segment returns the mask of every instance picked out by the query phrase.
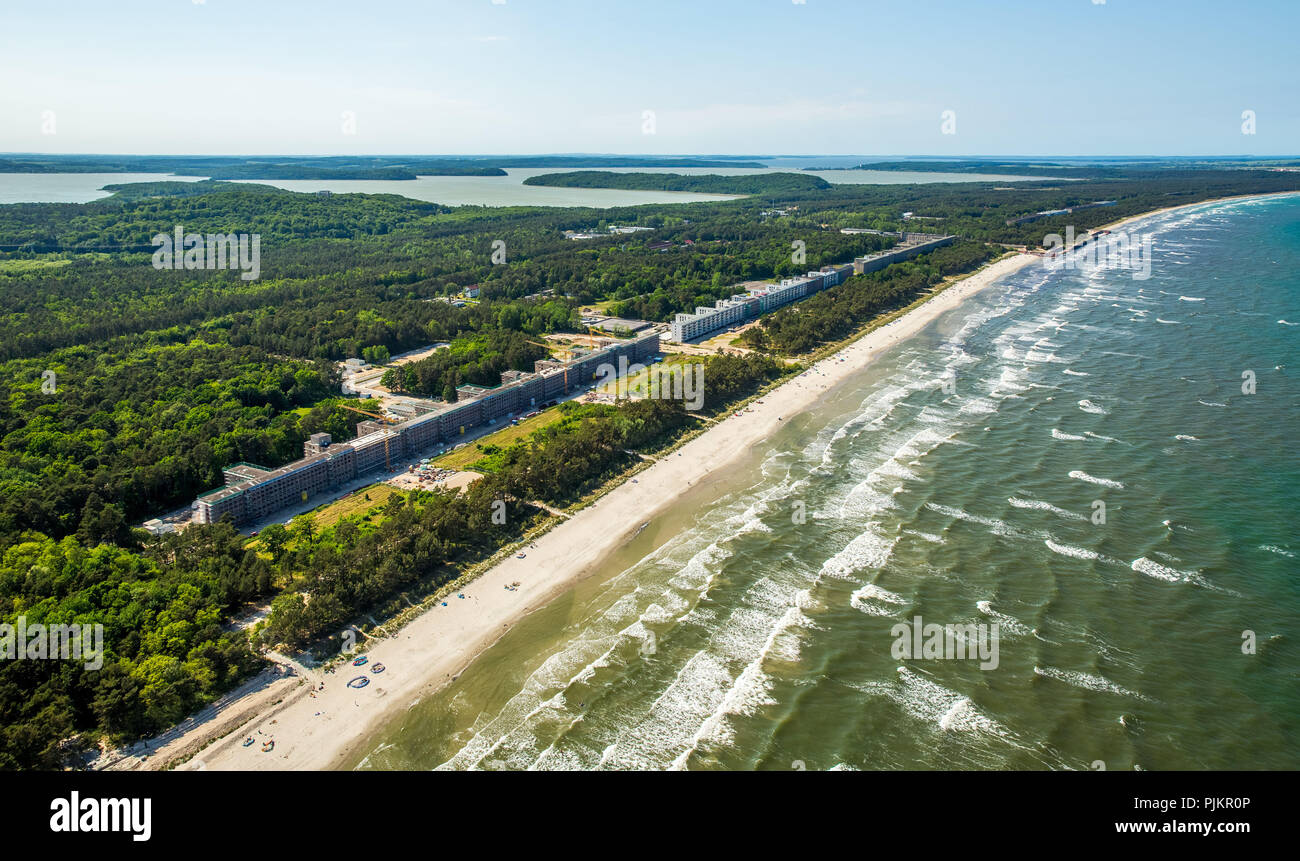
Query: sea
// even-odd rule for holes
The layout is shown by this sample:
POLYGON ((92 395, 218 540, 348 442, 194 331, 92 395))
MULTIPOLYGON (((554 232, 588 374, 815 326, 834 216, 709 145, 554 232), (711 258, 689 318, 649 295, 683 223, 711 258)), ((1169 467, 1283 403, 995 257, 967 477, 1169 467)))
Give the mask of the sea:
MULTIPOLYGON (((702 202, 735 199, 741 195, 523 185, 527 177, 581 169, 549 168, 507 168, 505 176, 420 176, 412 180, 239 180, 299 192, 390 194, 447 205, 582 207, 605 208, 653 204, 702 202)), ((169 181, 197 181, 205 177, 150 173, 119 174, 103 173, 36 174, 0 173, 0 204, 39 202, 84 203, 110 196, 102 187, 110 184, 169 181)), ((970 182, 1009 182, 1042 179, 1012 175, 833 169, 806 171, 833 184, 892 184, 970 182)), ((780 168, 590 168, 618 172, 734 175, 738 176, 800 171, 800 160, 784 159, 780 168)), ((821 158, 806 163, 823 164, 834 159, 821 158)))
POLYGON ((1150 239, 1149 268, 1097 265, 1082 256, 1024 267, 945 314, 783 426, 720 480, 690 489, 575 588, 519 623, 445 688, 410 706, 364 744, 345 766, 359 769, 1020 770, 1300 769, 1300 457, 1300 195, 1216 202, 1154 215, 1127 227, 1135 241, 1150 239))

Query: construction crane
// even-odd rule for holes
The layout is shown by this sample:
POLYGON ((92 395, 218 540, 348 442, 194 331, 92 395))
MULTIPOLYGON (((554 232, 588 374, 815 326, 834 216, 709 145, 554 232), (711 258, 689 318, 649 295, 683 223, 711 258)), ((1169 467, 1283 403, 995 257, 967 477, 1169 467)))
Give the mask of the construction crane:
MULTIPOLYGON (((394 423, 392 419, 384 415, 374 413, 344 404, 339 404, 345 409, 373 418, 378 419, 386 425, 394 423)), ((389 449, 390 437, 385 435, 384 440, 384 444, 386 468, 389 473, 393 471, 391 465, 390 451, 389 449)))
MULTIPOLYGON (((601 340, 610 338, 610 333, 600 330, 595 327, 587 324, 585 327, 591 340, 591 347, 596 350, 599 346, 601 340)), ((614 395, 616 403, 620 401, 621 390, 620 386, 617 382, 614 387, 614 395)), ((647 386, 649 385, 647 379, 647 386)))
POLYGON ((561 360, 563 364, 564 384, 564 390, 567 395, 569 390, 568 381, 568 364, 572 358, 572 352, 569 348, 547 343, 525 340, 525 343, 543 347, 549 350, 556 349, 561 353, 561 360))

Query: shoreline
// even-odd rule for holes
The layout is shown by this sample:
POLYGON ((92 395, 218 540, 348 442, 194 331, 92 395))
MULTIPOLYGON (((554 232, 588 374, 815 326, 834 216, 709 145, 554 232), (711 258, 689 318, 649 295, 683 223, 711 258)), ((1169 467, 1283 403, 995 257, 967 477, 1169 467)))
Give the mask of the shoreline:
POLYGON ((258 770, 338 768, 395 716, 455 678, 517 622, 594 573, 602 562, 651 520, 673 504, 677 489, 698 486, 704 479, 740 460, 781 426, 781 422, 812 406, 830 389, 862 370, 881 352, 913 334, 976 293, 1041 257, 1014 253, 950 283, 886 323, 868 331, 808 366, 822 371, 815 385, 802 373, 760 396, 739 417, 732 415, 636 473, 637 482, 625 481, 536 539, 524 558, 506 557, 461 590, 466 599, 453 597, 421 614, 384 639, 372 641, 366 653, 370 663, 356 668, 344 663, 336 673, 309 672, 293 692, 246 724, 247 730, 216 740, 176 768, 183 770, 227 769, 258 770), (276 738, 274 751, 262 754, 259 745, 241 746, 249 733, 259 741, 276 738), (371 682, 357 691, 346 687, 347 679, 364 674, 371 682), (386 665, 383 675, 364 673, 374 662, 386 665), (324 680, 326 689, 309 695, 324 680), (504 589, 518 580, 517 592, 504 589))
MULTIPOLYGON (((496 563, 442 605, 437 603, 383 638, 369 641, 366 666, 338 665, 338 672, 300 671, 297 681, 286 680, 261 694, 265 702, 234 701, 227 707, 239 716, 216 716, 206 731, 199 725, 150 752, 152 762, 129 757, 110 767, 155 768, 191 756, 175 767, 182 770, 339 769, 398 715, 457 677, 516 623, 588 577, 647 523, 673 504, 678 489, 698 486, 707 478, 737 462, 780 427, 780 422, 815 405, 830 390, 867 367, 881 351, 912 335, 971 296, 1043 257, 1019 252, 944 284, 874 327, 866 329, 809 362, 822 375, 814 386, 804 372, 757 397, 740 416, 728 416, 636 473, 637 482, 625 480, 533 540, 522 560, 512 555, 496 563), (345 681, 363 674, 370 682, 364 689, 348 689, 345 681), (263 754, 260 742, 274 737, 274 751, 263 754), (365 672, 378 662, 388 667, 382 675, 365 672), (243 747, 243 739, 251 735, 259 744, 243 747), (517 592, 504 589, 518 580, 517 592)), ((1261 198, 1275 195, 1243 195, 1174 206, 1121 219, 1093 230, 1109 230, 1174 210, 1244 198, 1261 198)))

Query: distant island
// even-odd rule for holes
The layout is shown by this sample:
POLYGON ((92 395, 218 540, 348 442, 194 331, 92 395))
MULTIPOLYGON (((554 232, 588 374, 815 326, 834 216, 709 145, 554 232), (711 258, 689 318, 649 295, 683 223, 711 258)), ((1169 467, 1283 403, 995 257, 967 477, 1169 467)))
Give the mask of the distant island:
POLYGON ((1067 162, 1035 161, 1027 162, 981 159, 905 161, 886 161, 860 164, 850 167, 812 167, 803 170, 859 170, 997 174, 1066 179, 1158 178, 1172 170, 1203 169, 1289 169, 1300 165, 1294 158, 1277 159, 1168 157, 1164 158, 1141 158, 1067 162))
POLYGON ((729 167, 764 168, 760 162, 729 159, 687 158, 660 158, 639 156, 467 156, 458 157, 380 156, 285 157, 265 156, 134 156, 18 154, 0 159, 0 173, 168 173, 222 180, 249 179, 286 180, 413 180, 421 176, 507 176, 506 168, 561 167, 565 168, 602 167, 729 167))
POLYGON ((531 156, 513 157, 504 156, 484 159, 487 163, 518 168, 557 167, 581 168, 586 167, 648 167, 671 168, 709 168, 716 167, 761 169, 767 167, 762 162, 729 158, 664 158, 629 156, 531 156))
POLYGON ((281 160, 149 157, 139 158, 89 157, 56 157, 44 156, 38 159, 0 159, 0 173, 171 173, 183 175, 199 175, 222 180, 241 179, 414 180, 420 175, 506 176, 505 171, 498 167, 427 162, 413 162, 403 165, 377 165, 364 163, 377 160, 348 160, 332 163, 327 159, 289 159, 281 160))
POLYGON ((755 195, 799 193, 827 189, 832 185, 822 178, 806 174, 784 173, 732 176, 711 174, 694 176, 666 173, 617 173, 605 171, 574 171, 535 176, 524 180, 525 185, 580 188, 603 188, 627 190, 673 191, 703 193, 755 195))
POLYGON ((1068 165, 1052 163, 1026 163, 980 160, 962 160, 958 161, 900 161, 864 163, 848 167, 812 167, 803 169, 816 171, 849 170, 997 174, 1050 178, 1098 178, 1121 175, 1119 168, 1100 165, 1068 165))

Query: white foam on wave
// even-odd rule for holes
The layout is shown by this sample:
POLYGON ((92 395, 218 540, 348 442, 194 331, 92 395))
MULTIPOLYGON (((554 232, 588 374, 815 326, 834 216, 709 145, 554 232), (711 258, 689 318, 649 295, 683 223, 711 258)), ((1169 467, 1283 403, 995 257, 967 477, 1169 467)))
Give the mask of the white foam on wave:
POLYGON ((790 662, 799 659, 797 635, 800 628, 816 627, 801 609, 814 601, 807 589, 793 583, 764 578, 747 590, 742 603, 714 628, 707 645, 692 654, 639 720, 617 727, 617 738, 603 749, 598 767, 629 768, 685 768, 691 754, 703 745, 727 745, 735 742, 731 715, 746 715, 774 702, 771 696, 772 681, 763 668, 768 659, 790 662), (738 660, 745 666, 738 674, 733 668, 738 660))
POLYGON ((1208 407, 1225 408, 1227 407, 1227 404, 1216 402, 1207 402, 1203 400, 1198 399, 1198 403, 1208 407))
POLYGON ((917 387, 892 385, 880 391, 871 393, 863 402, 855 416, 845 422, 833 432, 823 453, 823 463, 831 466, 835 461, 834 443, 849 436, 851 432, 858 431, 864 426, 883 421, 899 403, 915 391, 917 387))
POLYGON ((1052 428, 1051 434, 1054 439, 1068 441, 1086 441, 1086 437, 1083 436, 1065 433, 1056 428, 1052 428))
POLYGON ((971 514, 960 509, 934 502, 926 502, 925 507, 933 511, 958 519, 986 526, 994 534, 1005 537, 1021 538, 1021 539, 1029 537, 1026 533, 1011 526, 1003 521, 971 514))
POLYGON ((1045 539, 1045 545, 1054 552, 1060 555, 1083 560, 1096 560, 1100 557, 1096 552, 1079 547, 1055 542, 1050 539, 1045 539))
POLYGON ((698 592, 705 590, 713 580, 722 563, 734 554, 731 550, 721 547, 717 542, 713 542, 691 557, 668 583, 672 586, 683 591, 698 592))
POLYGON ((900 606, 908 604, 905 598, 871 583, 866 583, 851 594, 850 601, 850 606, 868 615, 881 616, 891 616, 895 611, 889 605, 900 606))
POLYGON ((1011 734, 996 721, 980 712, 970 698, 949 689, 901 665, 898 669, 898 680, 902 689, 894 692, 893 699, 915 718, 932 723, 940 730, 946 732, 967 732, 986 733, 1011 739, 1011 734))
POLYGON ((994 402, 986 398, 974 398, 963 404, 958 413, 980 415, 996 413, 998 408, 994 402))
POLYGON ((1126 486, 1121 482, 1109 479, 1096 477, 1080 470, 1073 470, 1068 473, 1069 477, 1086 482, 1117 489, 1122 489, 1126 486))
POLYGON ((1202 302, 1206 299, 1199 297, 1193 297, 1183 296, 1179 295, 1179 301, 1192 302, 1202 302))
POLYGON ((888 560, 897 541, 882 535, 872 529, 868 529, 848 543, 845 547, 824 562, 818 575, 839 579, 856 579, 855 574, 865 569, 876 569, 882 567, 888 560))
POLYGON ((1113 693, 1131 697, 1148 702, 1152 702, 1150 698, 1138 692, 1127 689, 1100 675, 1049 667, 1034 666, 1034 672, 1039 676, 1055 679, 1079 688, 1100 692, 1113 693))
POLYGON ((981 613, 994 619, 999 623, 1000 632, 1016 636, 1024 636, 1033 635, 1034 631, 1030 627, 1014 617, 997 611, 993 609, 990 600, 982 600, 975 603, 981 613))
POLYGON ((1279 324, 1289 326, 1293 326, 1300 325, 1300 323, 1295 323, 1287 321, 1284 319, 1280 319, 1276 322, 1279 324))
POLYGON ((770 695, 771 681, 762 668, 764 660, 776 651, 778 641, 789 629, 799 625, 803 617, 797 607, 790 607, 774 627, 755 657, 748 663, 728 689, 717 706, 704 720, 690 739, 689 744, 673 761, 669 768, 673 770, 684 770, 692 753, 699 749, 702 744, 719 745, 733 744, 735 738, 729 722, 729 717, 754 714, 759 708, 776 702, 770 695))
POLYGON ((1180 434, 1173 437, 1177 440, 1184 441, 1197 441, 1200 439, 1198 437, 1191 435, 1180 434))
POLYGON ((1091 375, 1087 372, 1080 372, 1067 368, 1063 370, 1064 374, 1072 376, 1088 376, 1091 375))
POLYGON ((1290 558, 1295 558, 1297 554, 1276 545, 1259 545, 1259 549, 1267 551, 1290 558))
POLYGON ((1131 563, 1132 570, 1166 582, 1184 582, 1237 597, 1242 597, 1240 593, 1214 585, 1196 572, 1182 571, 1156 562, 1146 557, 1140 557, 1131 563))
POLYGON ((1079 408, 1083 411, 1091 414, 1108 415, 1108 411, 1103 407, 1087 399, 1083 399, 1078 402, 1079 408))
POLYGON ((1181 323, 1181 321, 1171 320, 1167 320, 1157 317, 1156 322, 1164 324, 1169 324, 1176 325, 1181 323))
MULTIPOLYGON (((882 478, 891 477, 880 471, 886 467, 883 465, 870 473, 858 484, 852 488, 841 503, 835 517, 842 520, 857 520, 873 516, 898 507, 890 493, 881 492, 876 486, 882 478)), ((818 519, 824 519, 825 515, 818 513, 818 519)))
POLYGON ((1047 502, 1036 500, 1028 500, 1012 497, 1007 500, 1015 508, 1048 511, 1064 519, 1082 521, 1088 519, 1080 514, 1060 508, 1047 502))
POLYGON ((1024 374, 1020 369, 1009 367, 1003 367, 999 377, 990 390, 990 395, 998 397, 1000 392, 1015 393, 1027 391, 1029 387, 1023 382, 1024 374))
POLYGON ((1146 557, 1140 557, 1131 563, 1131 569, 1151 577, 1169 582, 1176 582, 1187 581, 1189 576, 1187 572, 1180 571, 1156 562, 1146 557))
POLYGON ((936 534, 913 530, 904 529, 903 534, 914 536, 933 544, 943 544, 946 540, 941 536, 936 534))

